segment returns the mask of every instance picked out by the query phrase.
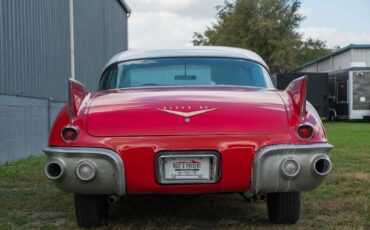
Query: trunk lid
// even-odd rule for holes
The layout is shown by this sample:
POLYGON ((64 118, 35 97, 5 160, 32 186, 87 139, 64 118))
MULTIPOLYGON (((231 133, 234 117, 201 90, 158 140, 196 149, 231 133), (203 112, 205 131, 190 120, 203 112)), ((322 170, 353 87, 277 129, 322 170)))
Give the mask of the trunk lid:
POLYGON ((120 136, 172 135, 204 135, 241 134, 249 135, 281 133, 287 131, 288 125, 286 110, 283 102, 276 92, 264 89, 237 87, 172 87, 168 88, 157 88, 112 90, 96 93, 90 105, 87 121, 87 130, 90 135, 103 137, 120 136))

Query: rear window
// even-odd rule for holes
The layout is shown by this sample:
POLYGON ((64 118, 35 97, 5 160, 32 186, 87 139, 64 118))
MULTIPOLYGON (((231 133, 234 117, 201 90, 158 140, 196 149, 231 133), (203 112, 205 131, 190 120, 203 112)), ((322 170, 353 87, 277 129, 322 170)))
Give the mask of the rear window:
POLYGON ((162 58, 158 59, 146 59, 130 61, 115 64, 110 67, 104 72, 99 88, 101 90, 120 88, 145 87, 178 86, 245 86, 265 88, 272 88, 272 84, 268 72, 259 64, 255 62, 246 60, 226 58, 162 58))

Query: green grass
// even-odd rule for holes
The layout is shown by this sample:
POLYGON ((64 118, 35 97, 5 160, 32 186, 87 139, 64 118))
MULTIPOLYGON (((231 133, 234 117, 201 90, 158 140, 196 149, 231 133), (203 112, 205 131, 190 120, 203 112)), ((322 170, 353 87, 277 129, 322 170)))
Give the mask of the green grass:
MULTIPOLYGON (((262 200, 255 203, 247 203, 237 194, 206 195, 188 196, 142 196, 125 198, 111 208, 109 224, 103 229, 221 229, 225 228, 236 229, 370 229, 370 123, 359 123, 337 122, 325 124, 330 141, 335 147, 331 154, 334 168, 332 173, 319 188, 311 192, 304 192, 302 198, 302 213, 300 221, 295 225, 272 225, 268 223, 265 204, 262 200)), ((0 167, 0 229, 72 229, 77 228, 74 215, 73 196, 57 190, 43 175, 44 157, 33 158, 0 167)))

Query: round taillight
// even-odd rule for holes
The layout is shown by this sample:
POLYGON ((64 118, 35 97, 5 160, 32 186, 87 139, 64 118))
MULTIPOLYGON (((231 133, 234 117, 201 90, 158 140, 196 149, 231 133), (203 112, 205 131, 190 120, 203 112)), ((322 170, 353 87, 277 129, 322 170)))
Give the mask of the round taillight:
POLYGON ((66 142, 69 143, 76 141, 78 137, 78 129, 76 127, 72 126, 67 126, 63 128, 61 134, 62 139, 66 142))
POLYGON ((314 128, 311 124, 305 123, 300 125, 299 125, 297 129, 297 134, 300 138, 305 140, 310 139, 313 137, 314 133, 314 128))

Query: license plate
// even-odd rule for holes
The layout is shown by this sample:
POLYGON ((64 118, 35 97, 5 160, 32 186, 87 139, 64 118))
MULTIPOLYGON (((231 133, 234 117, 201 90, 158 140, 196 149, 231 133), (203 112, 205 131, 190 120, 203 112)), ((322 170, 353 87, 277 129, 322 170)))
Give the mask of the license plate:
POLYGON ((213 151, 190 151, 186 154, 183 152, 168 152, 159 154, 156 160, 156 173, 157 181, 161 184, 186 184, 209 183, 215 183, 219 180, 220 176, 220 158, 218 153, 213 151))
POLYGON ((211 160, 208 156, 208 158, 170 158, 164 159, 164 179, 169 180, 177 179, 181 179, 210 180, 210 168, 211 160))

